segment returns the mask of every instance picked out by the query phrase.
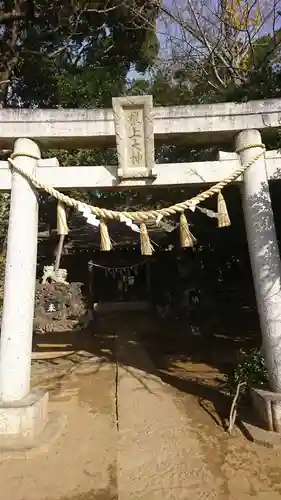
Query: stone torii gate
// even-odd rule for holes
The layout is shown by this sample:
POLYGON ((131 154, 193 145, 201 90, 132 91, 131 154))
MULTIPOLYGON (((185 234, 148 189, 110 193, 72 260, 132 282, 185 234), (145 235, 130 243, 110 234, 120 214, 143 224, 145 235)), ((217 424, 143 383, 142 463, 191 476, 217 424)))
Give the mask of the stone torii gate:
MULTIPOLYGON (((153 108, 151 96, 113 99, 113 110, 0 110, 1 123, 0 148, 13 150, 12 156, 16 166, 33 175, 41 182, 59 189, 116 187, 161 186, 216 183, 263 150, 261 134, 266 137, 269 131, 280 127, 279 100, 257 101, 239 105, 231 103, 211 105, 153 108), (158 142, 179 143, 188 145, 233 142, 233 150, 242 152, 238 154, 220 152, 218 160, 196 163, 154 164, 154 140, 158 142), (116 140, 119 166, 59 167, 56 159, 41 159, 39 145, 43 148, 86 148, 100 146, 114 146, 116 140)), ((47 405, 48 394, 30 392, 30 378, 37 248, 38 206, 36 191, 30 182, 6 162, 0 162, 0 191, 11 191, 11 199, 5 279, 0 358, 0 444, 8 446, 11 440, 21 446, 30 446, 47 428, 50 422, 47 405)), ((272 390, 276 393, 281 393, 281 297, 280 262, 270 198, 268 180, 278 178, 281 155, 275 150, 264 154, 247 170, 243 178, 238 179, 243 188, 243 204, 245 220, 264 346, 272 390)))

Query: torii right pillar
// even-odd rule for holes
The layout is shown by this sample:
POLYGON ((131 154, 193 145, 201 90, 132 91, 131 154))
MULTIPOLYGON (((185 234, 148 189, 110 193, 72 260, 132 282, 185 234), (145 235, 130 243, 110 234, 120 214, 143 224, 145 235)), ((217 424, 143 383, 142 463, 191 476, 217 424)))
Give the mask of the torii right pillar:
MULTIPOLYGON (((243 206, 247 236, 252 269, 257 303, 261 326, 264 353, 269 376, 269 382, 272 393, 268 391, 252 391, 254 403, 260 414, 270 430, 281 432, 281 268, 279 251, 276 234, 267 173, 265 156, 264 154, 244 173, 243 194, 243 206)), ((235 147, 243 164, 255 157, 262 149, 262 139, 259 130, 244 130, 237 135, 235 142, 235 147)))

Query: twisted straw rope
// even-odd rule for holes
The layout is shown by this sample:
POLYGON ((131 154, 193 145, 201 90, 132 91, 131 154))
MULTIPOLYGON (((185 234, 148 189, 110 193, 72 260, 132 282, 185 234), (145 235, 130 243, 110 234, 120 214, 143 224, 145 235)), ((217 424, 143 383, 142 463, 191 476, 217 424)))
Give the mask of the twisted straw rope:
POLYGON ((210 188, 190 199, 161 209, 144 211, 117 211, 101 208, 83 203, 60 192, 51 186, 46 185, 41 182, 33 175, 25 171, 14 162, 14 158, 21 156, 29 157, 38 160, 38 158, 24 153, 16 153, 12 154, 8 161, 12 167, 30 181, 37 189, 42 189, 61 202, 68 206, 79 210, 81 206, 90 208, 91 212, 96 216, 100 218, 114 220, 120 220, 121 216, 125 217, 134 221, 143 222, 150 220, 155 220, 160 216, 169 216, 184 212, 188 208, 208 199, 217 194, 224 188, 238 178, 264 154, 265 150, 265 145, 261 143, 259 144, 251 144, 237 151, 239 153, 245 150, 258 147, 263 149, 254 158, 242 165, 227 177, 210 188))

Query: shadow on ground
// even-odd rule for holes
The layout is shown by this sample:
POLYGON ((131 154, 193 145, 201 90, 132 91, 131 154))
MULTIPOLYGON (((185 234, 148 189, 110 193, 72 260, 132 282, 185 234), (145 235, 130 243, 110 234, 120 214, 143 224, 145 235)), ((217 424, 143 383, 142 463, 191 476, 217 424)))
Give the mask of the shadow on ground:
MULTIPOLYGON (((79 353, 79 356, 70 357, 73 364, 81 362, 81 354, 86 353, 108 362, 116 362, 116 347, 119 337, 126 338, 127 343, 141 343, 146 349, 153 363, 153 369, 142 366, 138 359, 132 356, 132 362, 126 369, 132 368, 159 375, 163 381, 176 390, 188 395, 192 395, 197 399, 198 403, 217 424, 225 428, 231 404, 231 397, 227 379, 240 349, 260 345, 260 334, 257 318, 255 311, 241 310, 239 314, 224 308, 224 315, 208 317, 204 319, 200 318, 192 324, 188 324, 187 320, 180 322, 162 322, 152 314, 136 313, 119 313, 100 315, 89 329, 60 332, 54 332, 35 336, 33 351, 38 352, 43 351, 79 353)), ((60 364, 60 358, 46 361, 56 366, 60 364)))

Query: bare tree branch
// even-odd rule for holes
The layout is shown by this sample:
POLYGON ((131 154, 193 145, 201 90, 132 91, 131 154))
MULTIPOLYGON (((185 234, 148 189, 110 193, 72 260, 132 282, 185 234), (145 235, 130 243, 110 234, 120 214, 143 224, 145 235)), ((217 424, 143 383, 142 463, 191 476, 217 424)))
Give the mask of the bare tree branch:
POLYGON ((173 55, 174 61, 184 61, 187 66, 191 57, 196 59, 196 53, 200 52, 201 56, 198 62, 198 73, 202 72, 202 65, 207 64, 213 76, 207 80, 214 86, 223 88, 231 84, 238 85, 247 81, 248 71, 257 69, 255 59, 257 40, 266 34, 272 39, 262 62, 258 61, 259 66, 267 60, 271 60, 281 43, 281 36, 276 32, 278 17, 280 21, 281 0, 190 0, 166 0, 162 5, 160 0, 150 0, 150 5, 157 5, 162 14, 160 22, 165 28, 161 36, 166 39, 165 59, 168 52, 173 55))

